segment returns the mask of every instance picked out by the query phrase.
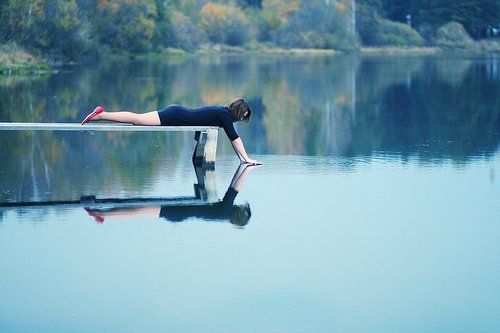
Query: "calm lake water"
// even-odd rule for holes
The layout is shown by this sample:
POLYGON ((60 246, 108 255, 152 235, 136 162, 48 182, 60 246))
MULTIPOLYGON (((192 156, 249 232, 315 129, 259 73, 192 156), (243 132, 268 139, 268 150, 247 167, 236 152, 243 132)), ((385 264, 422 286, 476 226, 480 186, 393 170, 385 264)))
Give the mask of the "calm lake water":
POLYGON ((174 103, 190 106, 225 103, 235 97, 245 96, 255 110, 250 124, 237 126, 251 156, 265 163, 259 168, 238 168, 239 164, 224 133, 220 131, 216 170, 195 170, 190 161, 194 146, 193 133, 0 132, 0 294, 0 332, 440 332, 498 332, 500 325, 500 149, 500 58, 266 56, 262 57, 218 57, 108 63, 61 69, 60 73, 38 77, 0 77, 0 121, 55 122, 77 122, 98 104, 110 110, 150 111, 174 103), (37 201, 43 205, 18 205, 37 201))

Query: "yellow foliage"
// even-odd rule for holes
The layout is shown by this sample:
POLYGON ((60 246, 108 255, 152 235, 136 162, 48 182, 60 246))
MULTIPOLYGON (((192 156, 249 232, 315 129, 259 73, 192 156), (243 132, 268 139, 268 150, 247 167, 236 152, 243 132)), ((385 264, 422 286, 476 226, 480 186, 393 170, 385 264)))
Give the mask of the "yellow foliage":
POLYGON ((224 8, 220 5, 210 2, 206 4, 202 8, 201 12, 202 16, 206 21, 207 17, 209 17, 213 19, 218 19, 220 20, 224 19, 226 13, 225 12, 224 8))
POLYGON ((227 43, 231 45, 242 44, 245 42, 248 36, 249 24, 248 19, 240 9, 234 6, 228 5, 221 5, 210 2, 207 2, 202 8, 200 12, 200 27, 207 35, 212 42, 221 43, 227 43))
POLYGON ((336 4, 337 8, 341 11, 345 11, 346 7, 347 6, 343 3, 337 2, 336 4))
POLYGON ((108 2, 104 0, 100 0, 97 4, 97 8, 101 10, 106 7, 106 2, 108 2))
POLYGON ((301 2, 301 0, 291 0, 287 1, 277 0, 264 0, 262 4, 263 9, 266 10, 266 9, 271 10, 277 12, 278 15, 284 18, 289 15, 292 14, 298 10, 301 2))
POLYGON ((355 0, 340 0, 345 9, 350 10, 348 11, 353 11, 355 8, 355 0))
POLYGON ((98 9, 102 10, 105 9, 110 8, 114 10, 118 9, 119 5, 116 1, 112 0, 100 0, 97 5, 98 9))
POLYGON ((301 0, 292 0, 288 1, 276 0, 264 0, 262 4, 262 15, 266 22, 268 28, 271 30, 279 29, 280 27, 285 25, 288 21, 288 17, 294 13, 299 10, 301 0))
POLYGON ((42 20, 45 18, 45 12, 43 8, 43 4, 41 0, 35 0, 32 5, 34 10, 39 16, 42 20))

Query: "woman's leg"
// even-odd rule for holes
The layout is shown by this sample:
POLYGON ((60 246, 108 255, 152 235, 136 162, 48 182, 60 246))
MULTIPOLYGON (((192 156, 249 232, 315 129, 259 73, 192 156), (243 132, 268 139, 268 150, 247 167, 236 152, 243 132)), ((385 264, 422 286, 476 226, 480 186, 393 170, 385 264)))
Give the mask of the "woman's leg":
POLYGON ((116 112, 109 112, 103 111, 102 113, 94 117, 92 120, 107 120, 117 122, 135 124, 133 125, 153 126, 157 126, 161 125, 159 116, 157 111, 153 111, 143 114, 139 114, 131 112, 124 111, 116 112))

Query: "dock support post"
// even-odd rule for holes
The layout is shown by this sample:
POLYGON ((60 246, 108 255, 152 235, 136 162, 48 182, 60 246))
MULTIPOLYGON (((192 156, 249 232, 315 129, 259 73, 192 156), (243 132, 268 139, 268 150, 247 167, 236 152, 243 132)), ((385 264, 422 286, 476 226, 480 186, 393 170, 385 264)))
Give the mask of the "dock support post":
POLYGON ((195 132, 195 139, 197 142, 193 156, 193 163, 196 165, 200 165, 207 166, 215 164, 217 144, 218 134, 218 129, 209 129, 206 131, 199 131, 195 132))

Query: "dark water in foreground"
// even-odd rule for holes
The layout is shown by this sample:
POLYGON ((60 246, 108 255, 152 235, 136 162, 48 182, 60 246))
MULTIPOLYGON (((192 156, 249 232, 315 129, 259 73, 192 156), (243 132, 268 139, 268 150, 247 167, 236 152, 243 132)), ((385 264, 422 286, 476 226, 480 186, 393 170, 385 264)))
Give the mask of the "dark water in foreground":
POLYGON ((225 102, 236 96, 245 96, 255 109, 250 125, 238 128, 251 156, 265 163, 264 167, 242 170, 224 135, 220 133, 216 170, 194 170, 190 162, 194 141, 191 133, 62 133, 0 132, 0 203, 66 201, 65 205, 0 207, 0 332, 147 332, 497 332, 500 325, 500 209, 500 188, 497 177, 500 164, 500 61, 496 59, 289 57, 242 58, 228 57, 179 61, 133 62, 126 64, 105 64, 92 68, 73 68, 44 78, 0 78, 0 121, 78 121, 97 103, 111 109, 152 110, 174 102, 191 106, 225 102), (105 201, 101 199, 135 199, 130 202, 105 201), (87 195, 87 203, 70 203, 87 195))

